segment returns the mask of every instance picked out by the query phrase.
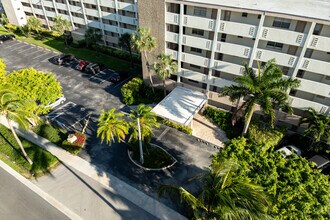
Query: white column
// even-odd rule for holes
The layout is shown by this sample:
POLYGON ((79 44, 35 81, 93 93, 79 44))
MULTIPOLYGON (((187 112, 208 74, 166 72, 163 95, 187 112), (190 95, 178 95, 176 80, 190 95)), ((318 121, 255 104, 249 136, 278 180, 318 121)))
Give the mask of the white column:
POLYGON ((104 30, 104 25, 102 19, 102 14, 100 6, 100 0, 97 0, 97 4, 98 12, 99 16, 100 24, 101 27, 100 27, 103 37, 103 41, 104 45, 106 45, 106 41, 105 38, 106 38, 104 30))
MULTIPOLYGON (((180 4, 180 13, 178 17, 179 21, 179 26, 178 43, 178 61, 177 59, 178 65, 178 70, 177 81, 178 83, 181 82, 181 77, 179 75, 181 72, 182 48, 183 29, 183 25, 184 9, 184 4, 180 4)), ((165 14, 166 16, 166 13, 165 14)))
POLYGON ((56 16, 60 16, 59 15, 56 4, 55 0, 52 0, 53 6, 54 7, 56 16))
POLYGON ((252 50, 250 54, 250 59, 248 65, 250 67, 252 67, 255 56, 255 55, 258 45, 261 34, 264 21, 265 17, 265 13, 261 14, 261 16, 258 27, 257 33, 255 39, 254 45, 252 50))
POLYGON ((87 30, 88 27, 88 21, 86 15, 84 4, 83 0, 80 0, 82 10, 85 23, 86 27, 87 30))
POLYGON ((212 74, 212 69, 214 64, 214 60, 216 48, 218 41, 218 33, 220 24, 221 14, 221 10, 219 9, 218 8, 217 15, 214 26, 214 35, 213 40, 211 46, 211 57, 209 60, 209 64, 208 66, 209 70, 208 75, 206 80, 207 84, 206 92, 208 97, 210 86, 210 81, 212 74))
POLYGON ((45 19, 49 30, 51 30, 51 29, 48 18, 46 12, 46 11, 44 7, 44 3, 45 2, 41 1, 41 4, 45 19))
POLYGON ((113 0, 115 1, 115 5, 116 17, 118 32, 120 38, 121 34, 121 28, 119 22, 120 24, 119 19, 118 5, 118 1, 117 0, 113 0))
POLYGON ((67 7, 67 8, 69 15, 71 23, 73 30, 75 28, 72 16, 69 3, 68 0, 65 0, 67 7))
POLYGON ((35 11, 32 3, 32 0, 29 0, 30 6, 32 10, 33 16, 36 17, 35 11))

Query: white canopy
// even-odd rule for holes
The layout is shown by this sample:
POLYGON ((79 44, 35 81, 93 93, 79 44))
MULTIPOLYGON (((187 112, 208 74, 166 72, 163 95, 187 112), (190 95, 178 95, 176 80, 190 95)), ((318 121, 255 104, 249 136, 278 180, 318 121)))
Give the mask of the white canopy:
POLYGON ((165 118, 183 125, 189 125, 194 116, 200 109, 205 103, 208 97, 203 93, 186 88, 181 87, 177 87, 158 104, 154 107, 152 111, 161 117, 165 118))

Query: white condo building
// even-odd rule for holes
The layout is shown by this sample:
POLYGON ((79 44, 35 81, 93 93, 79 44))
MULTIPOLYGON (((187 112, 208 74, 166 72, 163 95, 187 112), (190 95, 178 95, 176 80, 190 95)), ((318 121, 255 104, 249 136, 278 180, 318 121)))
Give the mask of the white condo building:
MULTIPOLYGON (((274 58, 286 76, 297 78, 301 81, 301 85, 296 91, 289 91, 291 104, 294 108, 296 114, 300 114, 308 107, 312 107, 319 112, 330 112, 330 0, 182 0, 13 0, 2 0, 10 21, 15 24, 21 24, 20 19, 26 22, 26 16, 35 16, 41 19, 46 27, 51 28, 52 19, 58 15, 71 21, 75 37, 82 37, 87 26, 99 29, 104 37, 104 43, 109 46, 116 47, 118 42, 118 37, 125 32, 133 32, 138 24, 142 27, 150 27, 152 33, 158 40, 159 47, 150 55, 149 63, 162 51, 173 55, 174 59, 178 61, 179 71, 171 78, 174 85, 182 85, 202 91, 207 94, 211 103, 218 103, 232 105, 227 98, 219 98, 217 91, 224 86, 231 85, 233 78, 243 74, 244 70, 242 64, 247 63, 250 67, 257 68, 257 62, 262 63, 274 58)), ((144 71, 144 77, 148 79, 146 67, 142 64, 144 71)))

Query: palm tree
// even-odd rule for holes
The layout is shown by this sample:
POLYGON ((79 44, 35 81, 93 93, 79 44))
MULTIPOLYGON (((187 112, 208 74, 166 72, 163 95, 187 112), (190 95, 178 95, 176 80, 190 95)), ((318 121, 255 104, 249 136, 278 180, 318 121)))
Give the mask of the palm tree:
POLYGON ((169 185, 163 185, 159 188, 158 192, 160 196, 167 193, 179 195, 181 202, 188 204, 191 208, 196 219, 230 219, 234 220, 247 219, 271 219, 267 214, 268 209, 270 206, 270 202, 262 187, 256 185, 250 182, 250 179, 237 176, 238 165, 230 161, 225 161, 217 167, 213 167, 202 177, 203 186, 201 191, 197 197, 192 194, 183 188, 169 185))
POLYGON ((17 123, 19 127, 25 130, 29 128, 29 123, 28 119, 32 119, 36 120, 37 118, 34 114, 30 112, 25 110, 25 106, 27 102, 23 102, 23 101, 18 99, 16 95, 11 91, 7 90, 1 90, 0 93, 0 115, 6 118, 8 125, 22 152, 27 161, 31 164, 33 164, 32 160, 30 159, 25 151, 23 146, 15 131, 14 127, 12 125, 12 121, 17 123))
POLYGON ((65 31, 69 31, 71 27, 70 21, 66 19, 64 19, 60 16, 56 16, 54 19, 52 27, 53 29, 54 30, 58 32, 62 35, 63 35, 65 31))
POLYGON ((42 26, 42 24, 41 20, 40 20, 37 18, 32 16, 30 17, 29 17, 26 25, 27 25, 28 30, 34 30, 38 33, 36 34, 39 34, 39 31, 42 26))
POLYGON ((159 127, 159 123, 157 122, 157 118, 155 113, 151 111, 153 109, 149 106, 145 106, 144 104, 140 104, 137 109, 138 110, 131 110, 129 117, 132 121, 130 125, 132 132, 132 133, 129 139, 129 142, 135 141, 139 140, 140 154, 140 161, 143 165, 143 154, 142 141, 146 142, 150 142, 151 138, 153 134, 152 129, 154 127, 159 127))
POLYGON ((103 109, 98 121, 97 137, 100 137, 102 142, 105 140, 107 144, 115 141, 115 139, 119 142, 123 141, 125 139, 125 135, 128 134, 128 125, 126 121, 122 119, 121 118, 125 115, 121 113, 115 113, 115 108, 112 108, 107 112, 103 109))
POLYGON ((102 36, 97 29, 92 28, 88 28, 85 33, 85 39, 87 48, 88 47, 90 47, 95 44, 102 39, 102 36))
POLYGON ((313 108, 309 108, 306 112, 307 116, 300 119, 299 125, 304 124, 308 124, 308 128, 304 131, 305 135, 310 136, 313 138, 313 143, 314 141, 318 142, 322 139, 326 140, 329 144, 330 140, 330 116, 325 114, 319 113, 316 112, 313 108))
POLYGON ((5 13, 3 12, 4 13, 0 13, 0 23, 3 25, 5 25, 9 23, 9 21, 5 13))
POLYGON ((140 52, 144 57, 145 58, 149 76, 150 82, 153 90, 154 92, 153 83, 153 82, 151 74, 149 70, 149 64, 147 54, 148 51, 149 53, 154 50, 157 46, 157 42, 156 38, 152 37, 150 33, 150 29, 148 28, 138 28, 136 32, 132 34, 131 39, 133 44, 132 45, 133 49, 134 49, 140 52))
POLYGON ((173 60, 173 59, 172 55, 166 55, 165 53, 161 53, 161 54, 157 56, 157 63, 156 61, 153 65, 153 69, 155 70, 156 74, 162 78, 164 93, 164 98, 166 95, 166 78, 169 78, 173 72, 176 72, 178 68, 177 62, 173 60))
POLYGON ((273 128, 275 117, 275 112, 274 107, 278 107, 291 114, 292 113, 292 109, 288 102, 288 97, 287 90, 299 87, 300 81, 296 79, 284 78, 281 69, 276 64, 274 59, 267 61, 262 70, 258 64, 257 74, 245 63, 245 72, 243 76, 236 77, 234 80, 235 84, 223 87, 220 93, 221 96, 229 96, 231 101, 234 101, 244 96, 246 101, 235 111, 232 119, 232 123, 235 124, 237 119, 245 115, 245 120, 243 132, 243 135, 246 134, 256 105, 260 105, 263 113, 270 118, 270 123, 273 128))
POLYGON ((134 65, 132 53, 132 52, 131 35, 132 34, 127 33, 123 33, 119 39, 118 45, 128 51, 130 55, 131 64, 131 68, 134 68, 134 65))

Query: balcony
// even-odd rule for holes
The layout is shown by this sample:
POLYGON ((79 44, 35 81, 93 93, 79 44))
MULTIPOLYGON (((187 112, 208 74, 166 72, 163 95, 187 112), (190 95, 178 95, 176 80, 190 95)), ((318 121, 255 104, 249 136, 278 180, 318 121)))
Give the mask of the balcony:
POLYGON ((124 2, 119 2, 117 3, 118 5, 118 9, 132 12, 137 12, 137 8, 135 4, 128 3, 124 2))
MULTIPOLYGON (((111 1, 107 0, 100 0, 100 5, 103 6, 109 7, 111 8, 115 8, 115 1, 109 0, 111 1)), ((95 4, 95 0, 84 0, 84 2, 88 3, 95 4), (92 2, 87 2, 87 1, 91 1, 92 2)))
POLYGON ((119 15, 118 18, 119 16, 118 21, 120 22, 132 25, 137 25, 137 19, 130 17, 119 15))
POLYGON ((267 27, 263 27, 262 30, 260 39, 270 41, 277 42, 285 44, 293 45, 298 46, 303 46, 303 44, 307 36, 306 34, 302 33, 295 32, 293 31, 280 29, 267 27))
POLYGON ((112 13, 105 12, 101 12, 102 16, 103 19, 112 20, 113 21, 117 21, 117 19, 116 14, 112 13))
POLYGON ((182 53, 182 57, 181 58, 183 62, 185 62, 196 65, 203 67, 208 67, 209 61, 209 59, 201 56, 189 54, 187 53, 182 53))
POLYGON ((233 81, 220 78, 212 76, 211 77, 209 81, 210 84, 214 86, 216 86, 220 88, 227 86, 230 86, 235 83, 233 81))
POLYGON ((206 83, 207 77, 207 75, 201 73, 186 69, 181 69, 181 72, 178 72, 178 75, 185 78, 200 82, 202 82, 206 83))
POLYGON ((317 112, 322 113, 327 112, 327 111, 329 107, 325 105, 311 101, 303 99, 296 97, 291 97, 290 95, 289 100, 289 102, 293 108, 301 109, 302 110, 306 110, 311 107, 312 108, 314 108, 317 112))
POLYGON ((195 28, 212 31, 215 29, 215 20, 211 19, 198 17, 194 16, 185 15, 183 18, 183 25, 188 27, 195 28))
POLYGON ((133 30, 124 28, 120 28, 120 30, 119 28, 120 34, 128 33, 131 34, 135 31, 133 30))
POLYGON ((312 59, 304 58, 303 59, 300 69, 307 71, 316 73, 324 75, 330 76, 330 63, 328 62, 320 61, 312 59))
POLYGON ((167 42, 178 43, 178 41, 179 35, 176 33, 170 32, 166 32, 166 37, 165 37, 167 42))
POLYGON ((70 11, 73 12, 78 13, 82 13, 82 8, 79 6, 70 5, 70 11))
POLYGON ((313 35, 311 40, 308 45, 309 48, 318 50, 326 52, 329 52, 330 50, 330 38, 328 37, 313 35))
POLYGON ((238 76, 243 74, 244 72, 244 67, 240 65, 235 64, 222 61, 215 61, 214 64, 213 68, 212 66, 211 68, 218 71, 223 72, 229 73, 234 75, 238 75, 238 76))
MULTIPOLYGON (((44 7, 47 7, 54 8, 53 2, 51 1, 43 1, 44 7)), ((26 1, 21 1, 24 2, 26 1)), ((28 2, 27 0, 26 2, 28 2)))
POLYGON ((182 38, 182 44, 185 45, 192 47, 194 47, 206 50, 211 50, 211 46, 212 42, 213 41, 205 39, 197 37, 196 37, 185 35, 182 38))
POLYGON ((261 61, 266 62, 270 60, 271 59, 275 58, 277 64, 283 66, 289 67, 293 67, 297 59, 297 57, 292 55, 282 53, 266 50, 261 49, 257 49, 255 59, 261 61))
POLYGON ((218 42, 216 48, 216 52, 217 52, 230 55, 235 56, 246 58, 249 58, 252 50, 252 48, 236 44, 229 43, 223 42, 218 42))
POLYGON ((112 43, 117 44, 118 44, 118 37, 106 36, 108 35, 104 36, 103 35, 103 40, 105 40, 112 43))
POLYGON ((56 8, 58 9, 65 10, 66 12, 67 8, 66 4, 58 3, 56 3, 56 8))
POLYGON ((97 17, 99 17, 98 11, 94 9, 91 9, 85 8, 86 15, 97 17))
POLYGON ((251 38, 255 38, 257 31, 257 26, 253 25, 245 24, 234 22, 225 21, 221 21, 220 23, 220 27, 218 31, 228 34, 245 37, 251 38))
MULTIPOLYGON (((24 12, 28 12, 32 13, 32 8, 30 7, 23 6, 23 10, 24 12)), ((47 13, 48 13, 48 12, 47 11, 47 13)))
POLYGON ((301 78, 298 79, 301 81, 300 86, 297 90, 299 90, 304 91, 309 93, 311 92, 314 94, 330 98, 329 91, 330 93, 330 86, 325 84, 309 80, 301 78))
POLYGON ((179 14, 172 13, 168 12, 166 12, 166 23, 175 25, 179 25, 179 14))
POLYGON ((76 23, 83 25, 85 25, 85 20, 83 18, 75 17, 73 15, 73 21, 76 23))
POLYGON ((118 27, 116 26, 105 24, 103 24, 104 28, 104 30, 112 32, 119 33, 118 27))
POLYGON ((166 48, 166 54, 168 55, 172 55, 174 60, 178 60, 178 52, 177 51, 166 48))

